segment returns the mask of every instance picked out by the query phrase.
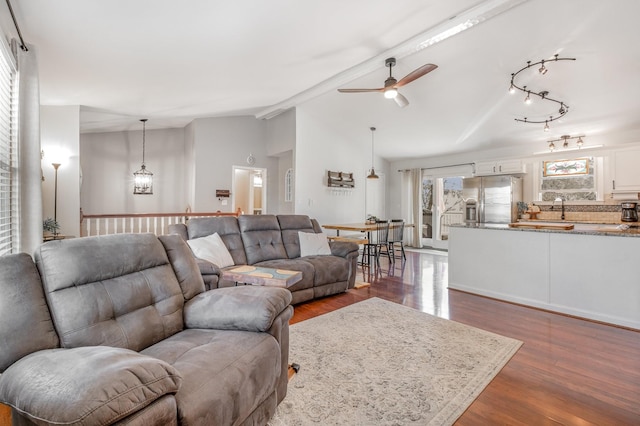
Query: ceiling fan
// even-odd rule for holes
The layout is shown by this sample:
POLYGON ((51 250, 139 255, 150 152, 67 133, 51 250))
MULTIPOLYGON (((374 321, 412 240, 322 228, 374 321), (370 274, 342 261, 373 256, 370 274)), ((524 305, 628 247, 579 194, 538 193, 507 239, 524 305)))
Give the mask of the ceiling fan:
POLYGON ((408 84, 417 79, 436 69, 438 65, 430 64, 426 64, 416 69, 398 81, 392 75, 392 69, 396 62, 396 58, 389 58, 385 60, 385 66, 389 67, 389 77, 385 80, 384 87, 372 89, 338 89, 339 92, 344 93, 380 92, 384 93, 385 98, 394 99, 398 106, 403 107, 407 106, 409 102, 406 97, 399 93, 397 89, 408 84))

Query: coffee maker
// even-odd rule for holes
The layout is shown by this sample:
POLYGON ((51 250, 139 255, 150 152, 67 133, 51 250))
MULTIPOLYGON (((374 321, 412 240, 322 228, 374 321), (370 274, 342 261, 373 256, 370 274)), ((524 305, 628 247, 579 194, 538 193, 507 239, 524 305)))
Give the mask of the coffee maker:
POLYGON ((465 217, 464 219, 465 223, 474 224, 477 222, 477 201, 474 199, 466 199, 465 202, 465 217))
POLYGON ((622 202, 621 205, 621 221, 626 222, 638 222, 637 202, 622 202))

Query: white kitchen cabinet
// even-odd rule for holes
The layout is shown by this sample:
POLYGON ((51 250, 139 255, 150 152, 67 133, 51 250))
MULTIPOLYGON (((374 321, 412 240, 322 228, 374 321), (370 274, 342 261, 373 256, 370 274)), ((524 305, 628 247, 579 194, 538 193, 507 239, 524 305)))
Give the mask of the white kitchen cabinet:
POLYGON ((479 176, 506 174, 512 174, 525 173, 525 168, 524 163, 520 160, 502 160, 504 161, 482 162, 476 162, 475 175, 479 176))
POLYGON ((640 192, 640 169, 638 166, 640 163, 640 149, 633 149, 631 150, 624 150, 616 151, 613 155, 613 165, 612 169, 613 183, 613 188, 614 192, 622 192, 626 191, 635 192, 640 192))
POLYGON ((474 227, 451 226, 449 237, 449 288, 566 314, 636 329, 640 329, 640 287, 637 282, 637 254, 640 250, 640 236, 595 235, 568 231, 550 232, 474 227))

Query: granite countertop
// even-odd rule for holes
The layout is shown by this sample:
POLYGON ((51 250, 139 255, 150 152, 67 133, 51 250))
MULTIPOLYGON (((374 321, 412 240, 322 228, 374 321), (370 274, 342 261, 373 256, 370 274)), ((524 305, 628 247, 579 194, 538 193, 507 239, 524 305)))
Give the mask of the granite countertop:
POLYGON ((618 226, 623 223, 610 223, 580 222, 564 222, 530 221, 522 221, 518 223, 542 224, 546 223, 551 224, 573 224, 574 228, 570 230, 558 229, 544 229, 524 228, 510 227, 509 224, 462 224, 450 225, 451 227, 470 228, 483 229, 504 230, 516 232, 534 232, 557 233, 565 233, 585 235, 610 236, 629 237, 640 237, 640 223, 624 223, 631 226, 629 229, 618 229, 618 226))

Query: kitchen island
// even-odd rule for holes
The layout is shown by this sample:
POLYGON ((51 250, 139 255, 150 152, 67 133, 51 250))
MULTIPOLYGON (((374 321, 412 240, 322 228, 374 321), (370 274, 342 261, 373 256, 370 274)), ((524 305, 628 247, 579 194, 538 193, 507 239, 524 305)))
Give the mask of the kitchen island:
POLYGON ((460 225, 450 226, 449 247, 449 288, 468 292, 539 308, 636 329, 640 329, 640 286, 638 262, 640 258, 640 232, 637 228, 622 230, 613 225, 577 225, 572 230, 515 228, 504 225, 460 225))

